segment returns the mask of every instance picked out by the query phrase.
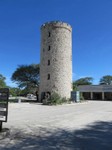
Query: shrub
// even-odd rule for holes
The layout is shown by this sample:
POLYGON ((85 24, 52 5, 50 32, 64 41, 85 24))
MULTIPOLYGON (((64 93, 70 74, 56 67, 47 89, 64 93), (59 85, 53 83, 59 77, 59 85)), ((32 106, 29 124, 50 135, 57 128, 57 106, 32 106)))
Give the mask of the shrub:
POLYGON ((66 103, 68 103, 69 100, 64 97, 62 99, 58 93, 55 92, 51 94, 50 98, 46 100, 47 99, 43 100, 43 104, 50 105, 56 105, 66 103))
POLYGON ((51 96, 49 102, 52 106, 53 105, 62 104, 62 100, 60 96, 58 96, 60 95, 54 92, 55 93, 51 94, 51 96))

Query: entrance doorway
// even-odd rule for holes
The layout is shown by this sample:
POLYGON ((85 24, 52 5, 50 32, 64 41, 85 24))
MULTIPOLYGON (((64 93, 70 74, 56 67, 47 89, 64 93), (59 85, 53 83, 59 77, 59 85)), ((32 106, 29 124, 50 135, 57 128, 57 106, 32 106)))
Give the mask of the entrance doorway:
POLYGON ((82 95, 83 96, 85 100, 90 100, 91 99, 90 92, 83 92, 82 95))
POLYGON ((96 100, 102 100, 102 93, 100 92, 94 92, 93 95, 93 99, 96 100))
POLYGON ((106 92, 104 93, 105 95, 105 100, 112 100, 112 93, 110 92, 106 92))

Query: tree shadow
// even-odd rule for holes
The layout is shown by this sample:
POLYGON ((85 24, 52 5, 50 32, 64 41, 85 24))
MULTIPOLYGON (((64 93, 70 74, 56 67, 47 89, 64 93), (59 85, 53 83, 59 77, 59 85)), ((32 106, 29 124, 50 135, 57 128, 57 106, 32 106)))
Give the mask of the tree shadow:
POLYGON ((80 130, 76 130, 72 131, 60 129, 54 129, 42 128, 42 127, 35 129, 32 128, 32 133, 29 133, 29 134, 22 131, 17 130, 11 134, 9 138, 10 138, 9 143, 3 147, 0 147, 0 150, 112 150, 112 122, 105 122, 102 121, 98 122, 94 122, 93 124, 89 125, 88 125, 84 128, 80 130))

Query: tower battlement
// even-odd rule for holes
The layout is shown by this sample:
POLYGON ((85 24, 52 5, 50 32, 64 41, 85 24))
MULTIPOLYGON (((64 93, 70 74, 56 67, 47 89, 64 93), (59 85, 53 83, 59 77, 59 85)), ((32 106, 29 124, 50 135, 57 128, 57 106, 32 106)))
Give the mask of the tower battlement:
POLYGON ((64 28, 69 29, 67 30, 72 31, 72 27, 67 23, 60 21, 50 21, 52 22, 48 22, 44 23, 41 27, 41 31, 43 28, 52 28, 53 27, 64 28))

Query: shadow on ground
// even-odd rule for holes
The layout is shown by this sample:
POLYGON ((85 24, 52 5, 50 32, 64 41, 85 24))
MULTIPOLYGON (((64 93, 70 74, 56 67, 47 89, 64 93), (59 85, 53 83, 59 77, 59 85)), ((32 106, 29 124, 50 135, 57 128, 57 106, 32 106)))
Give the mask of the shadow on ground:
POLYGON ((0 150, 112 150, 112 122, 95 122, 91 125, 89 125, 84 128, 80 130, 70 131, 60 129, 56 129, 52 130, 44 128, 40 128, 32 130, 32 133, 28 134, 21 131, 16 131, 6 139, 5 138, 6 141, 0 141, 0 150), (9 137, 9 140, 7 140, 8 139, 9 137), (2 146, 1 144, 2 142, 2 146))

